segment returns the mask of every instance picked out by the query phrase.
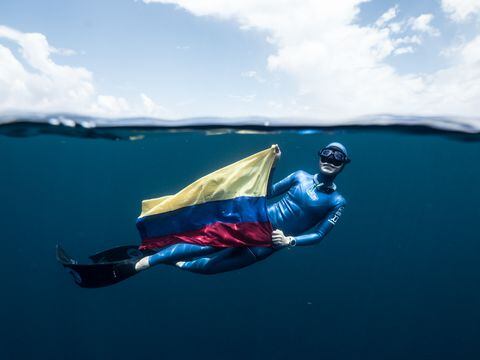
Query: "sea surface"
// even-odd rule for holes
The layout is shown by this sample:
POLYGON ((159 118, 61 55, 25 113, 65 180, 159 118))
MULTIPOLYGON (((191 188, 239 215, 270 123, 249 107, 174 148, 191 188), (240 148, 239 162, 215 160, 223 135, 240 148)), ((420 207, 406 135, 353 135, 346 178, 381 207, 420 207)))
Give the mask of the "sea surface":
POLYGON ((0 265, 0 359, 257 359, 480 359, 480 138, 475 134, 407 127, 346 127, 316 128, 207 127, 199 129, 111 128, 72 127, 61 122, 55 124, 19 123, 0 125, 0 234, 2 250, 0 265), (140 243, 135 224, 142 199, 173 193, 202 175, 277 143, 283 151, 274 176, 276 181, 299 169, 313 173, 318 171, 317 149, 334 140, 347 145, 352 161, 337 178, 338 189, 349 202, 336 228, 318 245, 281 251, 266 260, 245 269, 212 276, 192 274, 167 266, 159 266, 114 286, 97 289, 78 288, 55 259, 55 244, 60 244, 78 260, 108 247, 140 243))

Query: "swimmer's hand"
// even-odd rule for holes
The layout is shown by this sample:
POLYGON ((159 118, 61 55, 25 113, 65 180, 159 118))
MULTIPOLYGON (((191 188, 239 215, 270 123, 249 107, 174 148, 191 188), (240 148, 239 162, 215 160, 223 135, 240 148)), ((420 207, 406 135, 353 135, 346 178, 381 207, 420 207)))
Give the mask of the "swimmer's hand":
POLYGON ((282 230, 277 229, 272 232, 272 239, 273 245, 275 248, 279 248, 289 246, 295 246, 296 242, 293 236, 285 236, 282 230))
POLYGON ((281 150, 278 144, 277 144, 273 145, 273 146, 275 150, 275 156, 273 166, 275 166, 275 165, 280 158, 282 153, 281 154, 281 150))

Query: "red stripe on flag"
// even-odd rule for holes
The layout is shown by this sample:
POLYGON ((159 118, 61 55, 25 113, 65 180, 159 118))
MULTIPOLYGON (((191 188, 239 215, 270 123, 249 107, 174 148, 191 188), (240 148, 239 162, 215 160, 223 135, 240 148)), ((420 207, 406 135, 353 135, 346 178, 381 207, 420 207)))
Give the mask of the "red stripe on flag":
POLYGON ((142 250, 159 248, 179 243, 185 243, 217 247, 238 247, 251 246, 268 247, 272 246, 272 227, 270 222, 225 223, 217 222, 206 226, 200 229, 177 234, 163 236, 158 238, 144 239, 140 248, 142 250))

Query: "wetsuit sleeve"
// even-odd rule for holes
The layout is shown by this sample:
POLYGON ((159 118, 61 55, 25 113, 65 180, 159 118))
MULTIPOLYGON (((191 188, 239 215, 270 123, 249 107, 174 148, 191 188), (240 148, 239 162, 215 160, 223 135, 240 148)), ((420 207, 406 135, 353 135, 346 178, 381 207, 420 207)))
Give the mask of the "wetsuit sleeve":
POLYGON ((295 172, 278 182, 272 185, 272 183, 273 173, 274 169, 272 169, 269 180, 268 184, 267 193, 267 198, 272 198, 280 195, 288 191, 292 185, 294 185, 296 179, 299 172, 295 172))
POLYGON ((328 214, 323 221, 318 224, 315 228, 314 232, 294 237, 296 242, 296 246, 307 246, 316 244, 320 242, 333 228, 341 216, 344 208, 345 203, 343 201, 342 203, 333 208, 328 214))

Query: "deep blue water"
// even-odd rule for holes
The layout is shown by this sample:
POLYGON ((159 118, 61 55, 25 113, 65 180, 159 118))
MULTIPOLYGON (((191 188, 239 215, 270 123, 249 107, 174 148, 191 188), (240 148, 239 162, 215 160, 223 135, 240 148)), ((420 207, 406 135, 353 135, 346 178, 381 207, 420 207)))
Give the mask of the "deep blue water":
POLYGON ((21 138, 0 136, 0 223, 2 244, 0 314, 0 359, 295 359, 480 359, 480 192, 479 141, 463 141, 447 136, 366 130, 362 131, 335 131, 303 135, 293 132, 252 135, 233 134, 208 136, 203 132, 157 133, 138 141, 78 138, 52 134, 21 138), (329 237, 317 246, 285 250, 259 264, 238 271, 212 276, 196 275, 166 266, 158 267, 112 287, 97 289, 79 289, 55 260, 55 244, 60 243, 76 257, 83 258, 99 250, 118 245, 139 243, 135 222, 142 199, 172 193, 206 173, 278 142, 284 152, 275 174, 277 180, 298 169, 316 172, 318 147, 335 140, 346 143, 353 161, 338 178, 337 185, 348 201, 344 215, 329 237))

